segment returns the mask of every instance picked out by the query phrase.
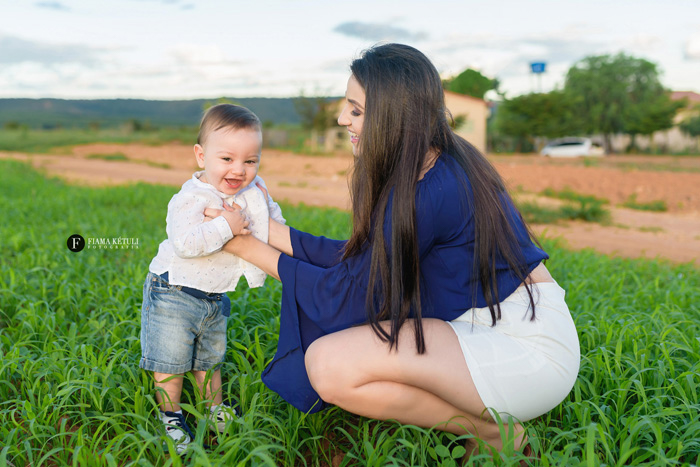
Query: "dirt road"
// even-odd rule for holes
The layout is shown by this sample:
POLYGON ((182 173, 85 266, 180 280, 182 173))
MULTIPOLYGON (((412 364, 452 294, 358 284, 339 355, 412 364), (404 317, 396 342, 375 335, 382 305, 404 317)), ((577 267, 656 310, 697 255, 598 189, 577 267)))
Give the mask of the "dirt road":
MULTIPOLYGON (((634 194, 638 202, 665 200, 669 212, 653 213, 615 207, 611 209, 612 220, 609 226, 592 223, 576 222, 533 226, 536 232, 547 237, 562 237, 571 249, 591 248, 606 254, 627 257, 663 258, 676 262, 694 262, 700 267, 700 158, 691 157, 617 156, 594 160, 568 159, 551 159, 534 156, 489 156, 512 189, 543 203, 552 203, 551 199, 535 196, 547 187, 559 190, 567 187, 578 193, 589 194, 608 199, 614 207, 634 194)), ((70 155, 35 155, 19 153, 0 152, 0 157, 29 161, 35 166, 74 183, 96 186, 142 182, 180 186, 197 169, 190 146, 174 144, 155 147, 141 145, 91 144, 75 147, 70 155), (113 154, 122 153, 128 161, 110 161, 93 157, 97 154, 113 154)), ((266 149, 263 154, 260 172, 275 199, 316 206, 327 206, 349 209, 347 175, 352 163, 350 155, 322 156, 308 156, 266 149)))

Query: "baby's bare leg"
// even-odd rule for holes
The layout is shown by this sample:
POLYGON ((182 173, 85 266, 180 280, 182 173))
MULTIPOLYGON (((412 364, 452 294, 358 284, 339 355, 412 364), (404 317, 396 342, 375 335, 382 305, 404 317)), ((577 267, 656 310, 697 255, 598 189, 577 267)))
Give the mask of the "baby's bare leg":
POLYGON ((192 371, 203 399, 210 402, 207 403, 207 407, 214 405, 220 405, 223 399, 221 390, 222 384, 221 371, 218 369, 211 373, 207 380, 207 371, 192 371))
POLYGON ((154 372, 153 373, 155 381, 156 395, 156 399, 162 411, 176 411, 180 410, 180 400, 183 383, 183 375, 180 374, 176 375, 154 372))

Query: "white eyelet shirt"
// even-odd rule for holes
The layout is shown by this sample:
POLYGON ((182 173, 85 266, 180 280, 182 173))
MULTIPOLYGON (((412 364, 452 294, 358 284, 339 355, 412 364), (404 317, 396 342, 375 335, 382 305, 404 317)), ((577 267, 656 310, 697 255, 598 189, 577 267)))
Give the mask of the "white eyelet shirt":
POLYGON ((204 222, 204 208, 223 209, 223 203, 236 203, 243 209, 250 222, 249 228, 254 236, 264 242, 268 242, 270 217, 281 223, 285 223, 280 207, 269 195, 267 203, 264 194, 257 186, 257 182, 266 188, 263 180, 258 176, 245 188, 234 195, 227 195, 199 179, 203 172, 195 172, 191 179, 184 183, 180 191, 169 201, 166 219, 167 239, 160 244, 158 252, 149 265, 149 271, 159 275, 167 271, 170 284, 191 287, 210 293, 220 293, 235 290, 241 276, 245 276, 250 288, 263 286, 266 276, 262 270, 234 255, 221 250, 224 244, 234 237, 226 220, 221 216, 209 222, 204 222))

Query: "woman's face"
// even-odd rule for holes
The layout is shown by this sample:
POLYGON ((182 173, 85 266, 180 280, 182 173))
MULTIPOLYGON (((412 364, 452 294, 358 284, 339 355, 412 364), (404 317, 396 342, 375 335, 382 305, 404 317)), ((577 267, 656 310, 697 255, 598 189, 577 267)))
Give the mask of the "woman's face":
POLYGON ((345 98, 345 104, 341 113, 338 119, 338 124, 346 127, 349 133, 354 155, 358 155, 358 146, 364 120, 365 110, 365 93, 362 87, 355 77, 352 74, 348 80, 345 98))

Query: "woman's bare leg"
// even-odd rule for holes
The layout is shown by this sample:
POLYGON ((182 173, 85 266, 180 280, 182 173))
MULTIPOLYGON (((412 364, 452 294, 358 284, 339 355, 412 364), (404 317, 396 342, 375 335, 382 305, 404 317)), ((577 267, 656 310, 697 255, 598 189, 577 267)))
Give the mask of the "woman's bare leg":
MULTIPOLYGON (((306 351, 306 365, 311 383, 323 399, 353 413, 376 419, 394 419, 400 422, 425 427, 434 427, 457 434, 470 433, 500 450, 502 445, 498 424, 492 420, 478 394, 463 356, 456 334, 446 322, 434 319, 423 319, 423 328, 427 352, 419 356, 416 351, 412 322, 407 322, 400 331, 399 350, 389 351, 388 344, 381 342, 368 325, 356 327, 325 336, 317 340, 306 351)), ((515 424, 516 448, 523 441, 524 431, 520 425, 515 424)))

